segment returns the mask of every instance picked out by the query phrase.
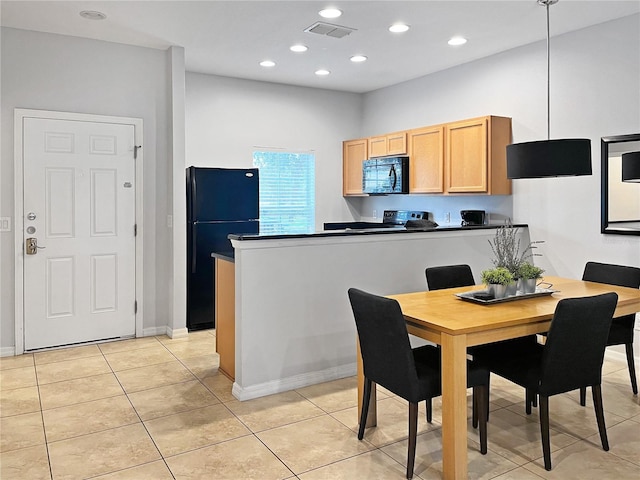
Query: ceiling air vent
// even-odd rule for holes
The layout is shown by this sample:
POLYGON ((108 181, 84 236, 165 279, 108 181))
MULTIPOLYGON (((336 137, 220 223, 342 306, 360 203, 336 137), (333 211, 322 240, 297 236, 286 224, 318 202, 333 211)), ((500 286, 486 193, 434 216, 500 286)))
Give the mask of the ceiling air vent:
POLYGON ((330 24, 322 22, 318 22, 304 29, 304 32, 312 33, 336 38, 342 38, 357 30, 352 28, 335 25, 330 24))

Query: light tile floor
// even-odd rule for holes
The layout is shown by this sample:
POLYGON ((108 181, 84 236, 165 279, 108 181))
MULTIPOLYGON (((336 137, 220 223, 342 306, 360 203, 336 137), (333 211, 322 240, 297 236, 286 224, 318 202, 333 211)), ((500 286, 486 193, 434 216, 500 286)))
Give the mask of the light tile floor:
MULTIPOLYGON (((0 358, 0 476, 2 480, 74 479, 149 480, 180 479, 290 479, 313 480, 404 479, 407 442, 407 403, 381 388, 378 395, 378 427, 367 430, 364 441, 357 441, 356 380, 352 377, 240 403, 231 394, 232 383, 217 371, 214 330, 191 333, 186 339, 152 337, 0 358)), ((469 478, 510 480, 559 479, 640 479, 640 398, 632 395, 625 363, 607 359, 603 371, 604 406, 611 450, 605 453, 601 448, 590 396, 586 409, 579 406, 576 392, 551 398, 552 472, 544 471, 537 413, 525 416, 522 389, 493 375, 487 456, 480 455, 476 430, 468 428, 469 478)), ((432 425, 420 418, 414 479, 441 479, 441 407, 436 399, 432 425)))

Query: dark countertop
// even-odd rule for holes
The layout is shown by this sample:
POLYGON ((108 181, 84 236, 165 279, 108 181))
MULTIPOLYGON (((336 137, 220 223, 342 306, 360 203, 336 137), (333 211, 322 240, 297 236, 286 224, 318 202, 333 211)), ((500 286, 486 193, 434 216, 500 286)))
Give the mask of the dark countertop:
POLYGON ((233 250, 226 252, 215 252, 211 253, 211 257, 226 261, 233 263, 235 262, 234 253, 235 253, 233 250))
MULTIPOLYGON (((281 239, 306 238, 317 238, 343 236, 393 234, 406 234, 430 232, 443 232, 477 230, 496 229, 504 226, 504 224, 494 224, 492 225, 462 226, 440 226, 434 229, 429 229, 415 228, 417 229, 393 228, 365 229, 327 230, 319 232, 304 234, 267 234, 263 235, 259 234, 230 234, 228 238, 234 240, 247 241, 281 239)), ((528 224, 513 224, 513 228, 527 228, 528 224)), ((211 254, 213 256, 218 254, 211 254)))

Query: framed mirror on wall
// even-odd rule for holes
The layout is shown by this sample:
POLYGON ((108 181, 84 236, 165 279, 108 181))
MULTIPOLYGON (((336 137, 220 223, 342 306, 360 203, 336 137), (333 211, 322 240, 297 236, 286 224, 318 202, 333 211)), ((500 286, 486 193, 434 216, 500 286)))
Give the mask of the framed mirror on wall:
POLYGON ((640 170, 637 164, 640 160, 640 134, 625 135, 602 137, 601 142, 601 234, 640 235, 640 176, 636 173, 640 170))

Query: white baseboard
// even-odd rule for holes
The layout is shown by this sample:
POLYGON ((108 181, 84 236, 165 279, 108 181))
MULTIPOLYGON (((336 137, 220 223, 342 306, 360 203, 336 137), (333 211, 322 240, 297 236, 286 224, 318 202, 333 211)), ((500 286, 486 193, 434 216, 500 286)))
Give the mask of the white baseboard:
POLYGON ((154 336, 163 335, 167 334, 167 327, 165 326, 157 326, 159 327, 154 327, 144 328, 142 332, 142 337, 147 337, 154 336))
POLYGON ((166 333, 170 338, 175 339, 180 338, 184 338, 188 336, 188 329, 186 328, 172 329, 169 327, 166 328, 166 333))
POLYGON ((247 387, 242 387, 234 382, 232 392, 233 396, 242 401, 243 401, 291 390, 355 375, 357 370, 356 363, 349 364, 320 371, 307 373, 268 382, 247 387))
POLYGON ((15 356, 15 347, 4 347, 0 348, 0 357, 4 357, 15 356))

